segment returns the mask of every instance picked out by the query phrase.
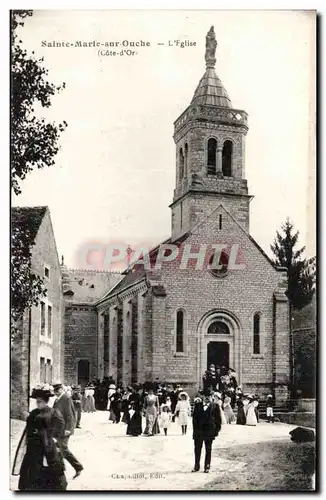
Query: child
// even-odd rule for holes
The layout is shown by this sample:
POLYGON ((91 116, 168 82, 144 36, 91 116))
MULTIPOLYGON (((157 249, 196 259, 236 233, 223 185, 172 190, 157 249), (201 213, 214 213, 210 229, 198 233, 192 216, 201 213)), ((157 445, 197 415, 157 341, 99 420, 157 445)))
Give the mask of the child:
POLYGON ((169 408, 167 404, 162 404, 161 407, 160 423, 162 428, 163 428, 165 436, 167 436, 167 431, 170 425, 171 418, 171 414, 169 410, 169 408))
POLYGON ((271 422, 274 423, 273 404, 273 397, 270 393, 267 397, 266 404, 266 410, 267 422, 271 422))
POLYGON ((182 431, 182 435, 185 435, 187 432, 188 417, 191 415, 191 409, 189 401, 189 397, 187 393, 183 391, 179 395, 179 400, 175 409, 175 414, 177 415, 179 424, 181 427, 182 431))

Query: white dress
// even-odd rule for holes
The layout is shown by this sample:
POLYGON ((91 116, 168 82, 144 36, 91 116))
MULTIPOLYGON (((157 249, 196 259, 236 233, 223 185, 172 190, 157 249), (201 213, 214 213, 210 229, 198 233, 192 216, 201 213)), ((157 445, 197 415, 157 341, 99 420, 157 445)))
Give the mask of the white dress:
POLYGON ((255 413, 255 409, 258 405, 258 403, 257 401, 253 401, 248 404, 246 418, 246 424, 252 426, 256 426, 257 424, 257 418, 255 413))
POLYGON ((114 388, 110 389, 109 389, 108 393, 108 397, 107 410, 110 410, 110 405, 111 403, 110 398, 116 391, 116 389, 112 389, 114 388))
POLYGON ((165 428, 169 428, 171 419, 171 415, 170 412, 163 412, 162 410, 162 412, 159 419, 160 427, 164 429, 165 428))
POLYGON ((224 412, 222 408, 222 402, 220 399, 217 403, 219 407, 220 411, 221 419, 221 423, 222 425, 227 424, 227 422, 224 412))
POLYGON ((177 404, 175 409, 175 413, 179 412, 178 415, 178 421, 179 425, 183 426, 188 424, 188 416, 190 415, 191 409, 190 404, 188 399, 186 400, 179 400, 177 404))

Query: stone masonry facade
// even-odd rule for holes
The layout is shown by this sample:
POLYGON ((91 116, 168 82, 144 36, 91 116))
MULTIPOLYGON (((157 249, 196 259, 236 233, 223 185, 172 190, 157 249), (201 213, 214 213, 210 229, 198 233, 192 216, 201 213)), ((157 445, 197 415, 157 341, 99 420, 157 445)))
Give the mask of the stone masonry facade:
MULTIPOLYGON (((247 113, 242 110, 235 110, 214 68, 215 59, 209 56, 206 69, 190 104, 175 122, 176 178, 171 207, 171 238, 164 243, 178 246, 178 258, 164 263, 161 267, 148 269, 138 263, 130 266, 123 274, 100 271, 67 269, 63 262, 59 267, 50 221, 45 217, 39 232, 33 264, 41 273, 46 259, 51 270, 48 303, 53 309, 52 340, 40 337, 40 310, 32 310, 30 318, 24 318, 22 329, 35 331, 31 337, 30 358, 26 358, 26 338, 18 348, 24 363, 30 362, 30 384, 38 379, 40 358, 54 360, 53 377, 62 379, 67 384, 82 384, 111 375, 123 386, 158 379, 170 384, 179 383, 193 396, 201 387, 203 373, 211 362, 233 368, 244 391, 254 392, 262 396, 272 392, 279 404, 288 398, 290 364, 289 307, 286 295, 286 270, 277 268, 249 234, 249 205, 252 197, 249 193, 245 172, 245 142, 248 131, 247 113), (223 244, 228 268, 225 273, 212 272, 207 266, 217 244, 223 244), (191 254, 186 266, 181 265, 183 256, 191 254), (228 266, 233 259, 239 268, 228 266), (64 327, 60 336, 61 320, 64 327), (64 373, 61 360, 64 355, 64 373), (45 234, 52 237, 46 242, 45 234)), ((151 263, 155 265, 158 247, 149 252, 151 263)))
POLYGON ((64 305, 61 284, 61 272, 53 230, 49 211, 47 207, 24 208, 19 210, 26 210, 29 218, 35 218, 36 213, 42 213, 42 219, 35 235, 35 243, 31 248, 31 268, 33 273, 43 278, 44 285, 47 290, 46 297, 41 298, 39 306, 33 306, 30 310, 26 310, 20 325, 20 330, 17 340, 13 343, 12 360, 12 375, 11 412, 13 416, 21 417, 24 411, 28 411, 30 390, 39 382, 50 382, 63 378, 63 357, 64 353, 63 330, 63 321, 64 305))

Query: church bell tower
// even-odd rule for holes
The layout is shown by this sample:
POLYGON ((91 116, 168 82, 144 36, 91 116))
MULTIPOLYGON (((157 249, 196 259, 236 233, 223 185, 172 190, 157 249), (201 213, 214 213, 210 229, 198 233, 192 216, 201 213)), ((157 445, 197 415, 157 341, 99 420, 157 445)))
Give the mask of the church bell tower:
POLYGON ((188 231, 221 204, 225 207, 245 230, 249 231, 249 203, 252 197, 248 195, 248 189, 245 177, 245 139, 248 129, 246 111, 234 109, 227 93, 215 71, 217 43, 213 26, 206 35, 206 50, 205 54, 206 70, 197 87, 191 102, 187 108, 174 123, 174 139, 176 146, 176 184, 172 205, 172 240, 177 238, 188 231))

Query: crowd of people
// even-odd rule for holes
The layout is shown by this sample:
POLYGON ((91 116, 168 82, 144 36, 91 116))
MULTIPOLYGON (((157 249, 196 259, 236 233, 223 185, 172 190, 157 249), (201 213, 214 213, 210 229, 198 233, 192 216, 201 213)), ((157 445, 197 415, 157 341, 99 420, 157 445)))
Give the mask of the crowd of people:
MULTIPOLYGON (((107 377, 101 382, 97 381, 82 388, 78 386, 64 386, 60 383, 36 387, 30 397, 36 401, 36 408, 30 412, 24 432, 19 444, 14 462, 13 473, 19 475, 19 490, 30 491, 42 490, 61 491, 66 489, 67 485, 65 474, 64 458, 75 468, 75 477, 79 476, 84 468, 69 449, 68 443, 76 428, 81 428, 82 412, 93 413, 97 410, 107 411, 108 420, 115 425, 122 421, 126 426, 126 435, 135 437, 143 435, 150 437, 162 433, 166 436, 172 422, 178 422, 182 436, 187 434, 189 419, 192 415, 193 438, 195 445, 195 473, 200 467, 200 457, 203 444, 205 442, 205 472, 209 472, 212 442, 218 434, 223 424, 233 424, 255 426, 259 422, 258 397, 251 394, 244 394, 237 382, 235 370, 216 367, 212 364, 203 377, 203 388, 194 399, 192 406, 188 394, 179 384, 171 385, 157 381, 129 386, 124 389, 116 384, 112 377, 107 377)), ((266 403, 268 421, 274 421, 272 395, 268 395, 266 403)))

